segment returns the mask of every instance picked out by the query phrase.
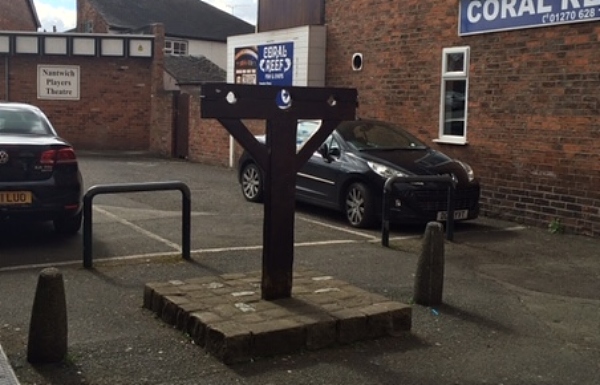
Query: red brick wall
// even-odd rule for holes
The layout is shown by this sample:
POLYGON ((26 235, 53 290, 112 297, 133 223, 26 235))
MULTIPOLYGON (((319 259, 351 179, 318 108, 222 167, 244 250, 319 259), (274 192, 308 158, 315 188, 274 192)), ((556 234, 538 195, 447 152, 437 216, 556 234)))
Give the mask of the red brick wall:
MULTIPOLYGON (((191 96, 190 100, 189 133, 189 154, 188 159, 191 161, 214 165, 229 166, 230 154, 230 136, 227 130, 216 119, 205 119, 201 118, 201 107, 200 90, 191 91, 187 91, 191 96)), ((243 124, 255 135, 264 134, 265 130, 265 122, 261 120, 243 120, 243 124)), ((234 141, 234 152, 233 159, 236 163, 243 150, 239 144, 234 141)))
POLYGON ((92 22, 93 33, 108 33, 108 26, 105 20, 87 0, 77 0, 77 16, 78 14, 77 23, 77 32, 89 32, 84 30, 84 23, 88 22, 92 22))
MULTIPOLYGON (((0 99, 30 103, 40 106, 53 122, 60 134, 81 150, 109 150, 146 151, 165 156, 172 156, 173 126, 173 93, 163 90, 163 65, 164 27, 159 24, 154 27, 155 55, 154 60, 150 59, 94 57, 67 57, 32 55, 12 55, 0 58, 0 99), (37 64, 80 66, 80 100, 74 101, 37 99, 37 64), (9 85, 4 84, 8 70, 9 85)), ((182 90, 193 95, 189 119, 189 160, 224 166, 229 165, 229 133, 215 120, 200 118, 199 89, 182 90)), ((255 134, 264 133, 264 121, 244 121, 255 134)), ((234 160, 241 154, 241 146, 235 145, 234 160)))
POLYGON ((471 54, 467 146, 438 145, 434 147, 469 162, 481 179, 483 190, 481 202, 484 214, 533 225, 545 226, 558 217, 569 231, 600 236, 600 38, 600 23, 594 22, 462 37, 458 36, 458 4, 456 0, 422 1, 326 0, 326 19, 328 31, 327 81, 329 86, 357 87, 359 94, 361 116, 395 120, 427 141, 437 138, 438 128, 442 48, 457 46, 471 46, 471 54), (353 52, 363 52, 364 70, 353 73, 350 64, 353 52))
POLYGON ((29 0, 0 0, 0 30, 11 31, 29 31, 33 32, 37 31, 37 23, 28 4, 29 0))
POLYGON ((225 128, 217 121, 213 119, 200 119, 200 113, 201 109, 197 95, 193 95, 190 111, 192 115, 190 119, 189 154, 189 160, 207 164, 229 166, 229 135, 225 128))
MULTIPOLYGON (((192 93, 190 111, 189 160, 214 165, 229 166, 230 152, 230 136, 227 130, 216 119, 205 119, 201 118, 201 104, 199 92, 192 93)), ((264 133, 265 122, 261 120, 243 120, 244 125, 255 135, 264 133)), ((234 153, 233 158, 236 163, 243 150, 237 142, 234 142, 234 153)))
MULTIPOLYGON (((26 102, 37 105, 45 111, 61 135, 80 149, 131 150, 147 150, 149 146, 149 138, 151 87, 151 73, 152 59, 129 59, 73 57, 69 58, 50 56, 15 55, 9 57, 10 101, 26 102), (80 101, 50 100, 37 100, 37 64, 58 65, 80 65, 80 101)), ((0 84, 0 96, 4 99, 6 88, 3 78, 0 84)), ((4 61, 0 61, 0 73, 5 74, 4 61)))
MULTIPOLYGON (((189 160, 209 164, 229 166, 229 134, 216 120, 200 119, 200 112, 199 91, 184 90, 181 91, 192 94, 189 120, 190 124, 189 133, 189 160)), ((147 150, 160 155, 170 156, 172 151, 172 139, 173 93, 162 90, 162 83, 163 71, 162 64, 156 64, 151 74, 153 87, 148 90, 151 101, 151 108, 148 109, 150 117, 148 144, 147 150)), ((78 32, 83 32, 84 23, 92 21, 94 33, 108 33, 108 27, 106 22, 88 0, 77 0, 78 18, 78 32)), ((164 29, 163 25, 156 25, 154 29, 155 41, 155 63, 163 63, 164 29)), ((263 122, 248 122, 254 133, 262 133, 263 122)), ((234 158, 237 159, 241 153, 240 145, 236 145, 234 158)))

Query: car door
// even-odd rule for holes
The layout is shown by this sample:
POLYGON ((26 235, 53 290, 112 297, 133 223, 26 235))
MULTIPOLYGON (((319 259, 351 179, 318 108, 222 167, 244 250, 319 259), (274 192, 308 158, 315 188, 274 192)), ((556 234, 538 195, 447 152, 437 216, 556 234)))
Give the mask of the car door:
POLYGON ((329 155, 325 157, 317 151, 313 154, 309 160, 301 169, 297 176, 297 196, 300 200, 323 206, 337 208, 338 206, 338 190, 337 181, 340 180, 341 167, 339 142, 334 135, 330 135, 323 144, 327 145, 329 155))

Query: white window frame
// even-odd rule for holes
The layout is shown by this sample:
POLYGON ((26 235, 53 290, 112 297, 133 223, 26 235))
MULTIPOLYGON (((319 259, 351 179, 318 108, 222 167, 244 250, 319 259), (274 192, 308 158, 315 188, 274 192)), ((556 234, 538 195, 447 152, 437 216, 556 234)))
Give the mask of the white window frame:
POLYGON ((170 40, 165 40, 165 42, 164 53, 168 55, 172 54, 172 41, 170 40))
POLYGON ((178 40, 166 39, 165 42, 165 46, 164 50, 165 54, 176 56, 187 56, 189 51, 189 45, 187 41, 183 40, 178 40), (177 50, 174 46, 178 45, 177 50))
POLYGON ((467 144, 467 128, 468 116, 469 84, 470 46, 444 48, 442 52, 441 90, 440 95, 439 136, 434 142, 464 145, 467 144), (463 135, 449 135, 444 133, 445 124, 446 106, 445 100, 446 96, 446 81, 465 81, 465 101, 464 112, 463 135), (461 71, 447 71, 448 59, 449 56, 457 53, 462 54, 464 67, 461 71))

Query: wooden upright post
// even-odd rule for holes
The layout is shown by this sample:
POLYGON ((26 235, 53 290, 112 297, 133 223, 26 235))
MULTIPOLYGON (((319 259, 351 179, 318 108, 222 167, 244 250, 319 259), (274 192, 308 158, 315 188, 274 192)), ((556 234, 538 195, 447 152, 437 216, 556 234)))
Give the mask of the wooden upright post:
POLYGON ((271 155, 268 159, 268 165, 265 171, 264 214, 263 233, 262 298, 268 300, 282 298, 287 298, 291 296, 293 263, 295 187, 296 174, 295 169, 295 136, 296 130, 288 129, 297 123, 284 120, 269 120, 267 124, 267 152, 271 155))
POLYGON ((293 276, 295 187, 296 173, 341 121, 354 119, 358 93, 353 89, 299 87, 255 86, 220 83, 202 85, 202 118, 216 118, 253 158, 264 173, 264 219, 263 228, 262 299, 273 300, 291 297, 293 276), (303 146, 299 152, 296 151, 296 128, 298 119, 313 119, 322 121, 320 128, 303 146), (267 119, 266 145, 261 145, 239 119, 267 119))

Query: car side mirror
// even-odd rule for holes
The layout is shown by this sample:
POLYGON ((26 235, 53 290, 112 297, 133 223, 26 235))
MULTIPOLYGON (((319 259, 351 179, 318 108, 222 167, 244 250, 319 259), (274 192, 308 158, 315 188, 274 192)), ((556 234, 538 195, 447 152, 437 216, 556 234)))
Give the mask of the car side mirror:
POLYGON ((334 157, 339 157, 341 153, 339 148, 329 148, 328 144, 323 143, 319 148, 318 151, 323 158, 327 161, 330 162, 334 160, 334 157))
POLYGON ((325 159, 329 160, 329 149, 327 144, 325 143, 323 143, 318 149, 318 153, 325 159))

